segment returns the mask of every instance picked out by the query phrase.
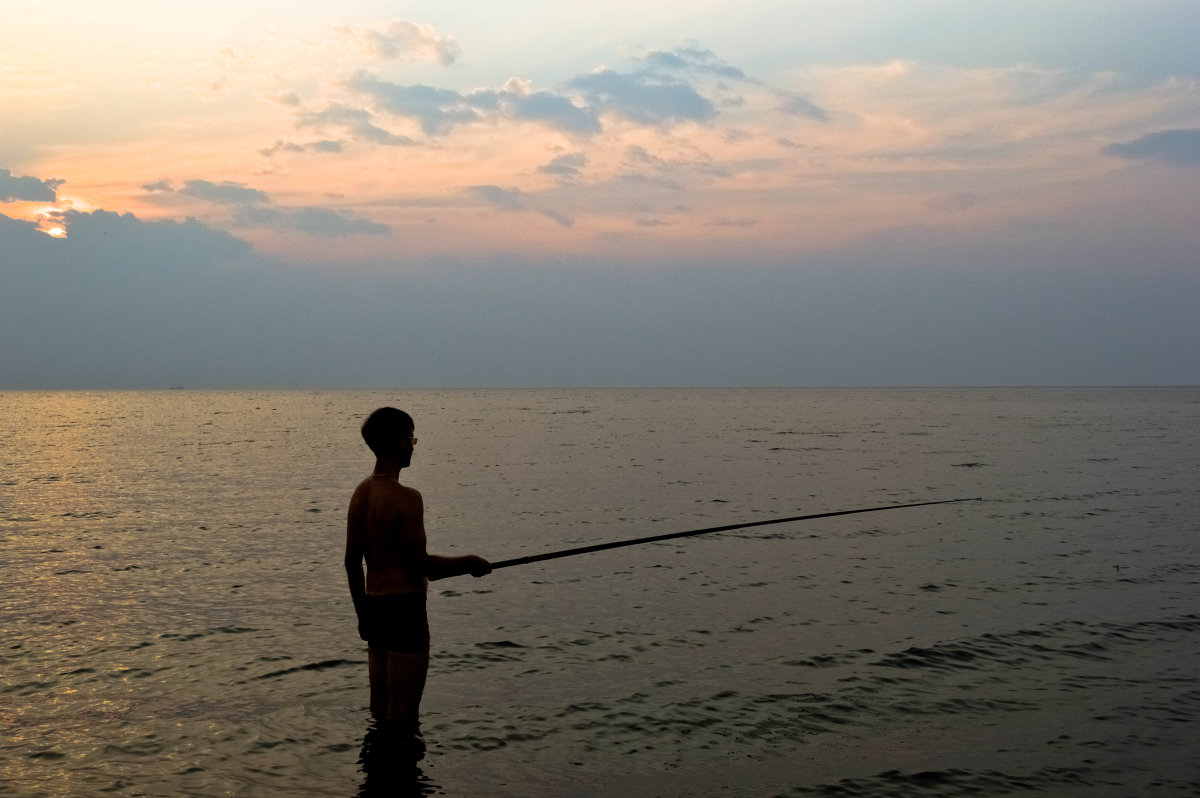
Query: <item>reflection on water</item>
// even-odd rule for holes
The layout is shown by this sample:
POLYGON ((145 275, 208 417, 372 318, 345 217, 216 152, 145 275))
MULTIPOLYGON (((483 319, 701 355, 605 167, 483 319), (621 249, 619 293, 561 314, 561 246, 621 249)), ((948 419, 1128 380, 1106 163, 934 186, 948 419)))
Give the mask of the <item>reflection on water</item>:
POLYGON ((425 743, 419 731, 413 732, 398 731, 384 721, 372 720, 363 738, 361 753, 358 762, 363 775, 363 780, 358 793, 359 798, 406 798, 410 796, 425 796, 437 794, 441 789, 424 774, 419 764, 426 754, 425 743))

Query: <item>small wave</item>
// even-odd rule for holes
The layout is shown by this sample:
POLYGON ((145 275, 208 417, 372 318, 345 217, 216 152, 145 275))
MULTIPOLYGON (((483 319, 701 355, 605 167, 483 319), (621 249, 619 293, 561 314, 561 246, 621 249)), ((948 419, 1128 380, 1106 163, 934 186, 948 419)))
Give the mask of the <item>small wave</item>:
POLYGON ((46 689, 54 687, 54 682, 29 681, 28 682, 12 685, 0 690, 0 694, 15 694, 19 696, 32 695, 39 693, 46 689))
POLYGON ((178 633, 164 633, 157 636, 158 640, 177 640, 181 642, 185 642, 214 635, 223 634, 240 634, 260 631, 258 628, 252 627, 223 626, 210 629, 200 632, 178 633))
POLYGON ((874 652, 870 649, 864 649, 859 652, 844 654, 823 654, 797 660, 791 660, 783 662, 784 665, 817 669, 835 667, 851 663, 858 659, 860 654, 869 654, 874 652))
POLYGON ((1087 768, 1044 768, 1025 775, 1010 774, 992 770, 977 771, 958 769, 910 772, 890 770, 869 778, 840 780, 835 784, 796 788, 783 793, 786 797, 815 795, 824 796, 854 796, 858 798, 870 798, 901 795, 913 796, 999 795, 1003 794, 1045 792, 1062 786, 1089 787, 1108 783, 1096 781, 1087 768))
POLYGON ((347 666, 360 666, 365 663, 360 660, 332 659, 279 670, 253 677, 253 680, 259 680, 274 679, 294 673, 308 671, 318 671, 347 666))
POLYGON ((1025 712, 1037 709, 1040 705, 1032 701, 1000 699, 981 699, 955 698, 943 701, 899 702, 891 705, 890 710, 901 714, 939 716, 967 714, 981 715, 999 712, 1025 712))
POLYGON ((1125 648, 1176 639, 1179 632, 1200 632, 1200 616, 1191 614, 1175 618, 1159 619, 1122 624, 1067 621, 1001 634, 988 633, 977 637, 925 647, 916 646, 897 652, 889 653, 870 664, 877 667, 901 670, 967 671, 977 670, 998 664, 1007 667, 1019 666, 1034 661, 1080 660, 1101 662, 1117 660, 1125 648))

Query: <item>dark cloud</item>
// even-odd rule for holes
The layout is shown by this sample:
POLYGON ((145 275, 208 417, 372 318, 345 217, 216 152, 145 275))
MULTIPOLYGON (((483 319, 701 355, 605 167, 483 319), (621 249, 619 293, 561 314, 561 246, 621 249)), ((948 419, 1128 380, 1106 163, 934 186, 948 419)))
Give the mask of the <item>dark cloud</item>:
MULTIPOLYGON (((0 341, 0 381, 7 385, 62 387, 85 385, 117 387, 161 387, 194 380, 204 371, 214 380, 240 358, 239 351, 251 352, 273 335, 269 325, 261 321, 262 313, 280 301, 272 297, 280 290, 263 291, 257 262, 248 243, 195 221, 142 220, 132 215, 99 210, 88 213, 66 211, 61 218, 69 236, 61 240, 34 232, 32 226, 0 218, 0 251, 17 256, 0 258, 0 341)), ((249 377, 250 369, 237 369, 249 377)))
POLYGON ((187 181, 177 193, 222 204, 243 205, 269 202, 270 198, 265 192, 245 186, 241 184, 227 181, 218 184, 205 180, 196 179, 187 181))
POLYGON ((390 114, 415 120, 428 136, 446 132, 456 125, 478 121, 481 115, 467 104, 463 95, 455 91, 420 84, 404 86, 386 81, 368 72, 359 70, 346 83, 348 88, 366 95, 390 114))
POLYGON ((546 174, 557 175, 566 178, 574 178, 578 176, 580 171, 589 161, 584 153, 569 153, 558 156, 548 163, 538 167, 538 172, 546 174))
POLYGON ((382 109, 390 114, 416 121, 426 135, 444 134, 459 125, 498 119, 539 122, 574 136, 593 135, 601 130, 598 117, 591 109, 577 106, 567 97, 544 91, 531 91, 515 88, 477 90, 466 94, 425 85, 400 85, 382 79, 361 69, 346 82, 347 87, 369 97, 382 109))
POLYGON ((67 181, 59 179, 41 179, 29 176, 13 177, 10 169, 0 169, 0 202, 12 202, 16 201, 31 202, 48 202, 52 203, 57 201, 57 188, 67 181))
POLYGON ((781 103, 779 110, 787 114, 806 118, 818 121, 826 121, 829 117, 827 112, 805 97, 799 96, 790 96, 781 103))
POLYGON ((1103 153, 1131 160, 1155 160, 1174 165, 1193 166, 1200 166, 1200 129, 1176 129, 1149 134, 1126 143, 1115 143, 1104 148, 1103 153))
POLYGON ((333 238, 357 234, 379 235, 390 232, 390 227, 346 212, 317 207, 308 207, 284 209, 249 206, 239 209, 235 216, 235 221, 246 226, 267 226, 272 228, 293 230, 320 237, 333 238))
MULTIPOLYGON (((587 136, 600 132, 601 126, 597 115, 590 109, 576 106, 568 98, 543 91, 531 92, 506 91, 495 92, 497 104, 502 116, 521 121, 541 122, 572 135, 587 136)), ((479 93, 473 93, 466 98, 473 103, 479 93)))
POLYGON ((173 192, 174 190, 172 184, 167 180, 163 179, 150 183, 144 184, 140 187, 148 193, 173 192))
MULTIPOLYGON (((297 231, 320 237, 338 237, 357 234, 383 234, 391 231, 388 226, 344 211, 315 207, 284 208, 273 206, 267 193, 237 183, 225 182, 218 184, 202 180, 190 180, 175 192, 233 207, 233 223, 242 226, 255 226, 297 231)), ((169 192, 174 190, 168 181, 162 180, 142 187, 148 192, 169 192)))
POLYGON ((0 258, 0 262, 10 258, 14 263, 24 258, 28 261, 29 255, 38 246, 53 246, 61 242, 57 239, 52 239, 38 229, 37 223, 16 219, 0 214, 0 251, 4 251, 6 258, 0 258))
POLYGON ((368 111, 337 104, 332 104, 320 112, 304 111, 299 114, 297 124, 302 127, 326 128, 331 126, 344 128, 355 138, 387 146, 410 146, 417 143, 409 137, 395 134, 373 124, 371 115, 368 111))
POLYGON ((254 256, 245 242, 195 222, 142 221, 128 214, 66 212, 67 240, 45 237, 30 223, 0 217, 0 387, 53 388, 203 386, 224 387, 349 386, 407 384, 450 386, 511 385, 1079 385, 1195 385, 1200 379, 1200 320, 1193 307, 1200 288, 1193 236, 1164 243, 1158 234, 1130 242, 1124 231, 1089 222, 1007 230, 986 241, 918 229, 832 250, 791 253, 778 259, 741 255, 725 260, 681 252, 673 261, 602 263, 587 258, 538 261, 498 256, 474 262, 426 262, 397 270, 393 262, 297 270, 254 256))
MULTIPOLYGON (((672 51, 652 51, 640 63, 640 67, 628 73, 605 69, 579 76, 565 84, 566 93, 530 89, 519 81, 510 79, 501 89, 480 89, 466 93, 421 84, 405 85, 390 82, 366 70, 357 70, 344 84, 347 88, 368 98, 383 112, 416 122, 426 135, 444 135, 459 125, 502 120, 538 122, 572 136, 588 137, 601 132, 600 114, 611 113, 638 124, 662 127, 685 121, 708 122, 717 115, 716 105, 677 73, 689 75, 711 75, 755 83, 744 72, 721 61, 710 51, 693 48, 683 48, 672 51)), ((338 124, 355 128, 363 139, 370 115, 365 111, 336 105, 322 112, 304 112, 299 116, 301 125, 338 124)), ((722 97, 722 107, 734 107, 744 103, 741 97, 722 97)), ((806 113, 821 114, 813 105, 806 113)))
POLYGON ((590 105, 599 112, 609 112, 638 124, 661 127, 685 121, 708 122, 718 114, 713 103, 701 95, 689 83, 662 75, 646 72, 620 73, 609 68, 577 77, 568 82, 568 87, 582 92, 590 105))
POLYGON ((175 270, 192 268, 201 264, 239 260, 251 254, 250 245, 228 233, 212 228, 194 219, 182 221, 162 220, 145 221, 132 214, 98 210, 87 212, 66 209, 53 215, 68 233, 64 239, 53 238, 38 232, 35 224, 1 217, 0 251, 7 251, 10 246, 23 253, 26 268, 45 262, 53 262, 82 271, 99 268, 126 271, 132 269, 175 270))

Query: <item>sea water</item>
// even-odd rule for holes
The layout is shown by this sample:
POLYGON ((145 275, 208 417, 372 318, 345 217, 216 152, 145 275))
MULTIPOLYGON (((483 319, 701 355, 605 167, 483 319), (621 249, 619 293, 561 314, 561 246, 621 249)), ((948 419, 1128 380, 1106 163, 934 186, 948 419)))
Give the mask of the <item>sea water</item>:
POLYGON ((466 796, 708 796, 1191 795, 1200 792, 1196 723, 1200 721, 1200 389, 915 389, 909 390, 681 390, 13 392, 0 394, 0 796, 260 796, 433 795, 466 796), (612 540, 820 512, 976 496, 974 501, 769 526, 531 564, 430 584, 432 663, 422 711, 423 752, 399 746, 369 720, 365 648, 357 636, 342 563, 347 497, 374 462, 357 434, 363 417, 385 403, 411 411, 420 443, 402 481, 423 491, 431 551, 503 559, 612 540))

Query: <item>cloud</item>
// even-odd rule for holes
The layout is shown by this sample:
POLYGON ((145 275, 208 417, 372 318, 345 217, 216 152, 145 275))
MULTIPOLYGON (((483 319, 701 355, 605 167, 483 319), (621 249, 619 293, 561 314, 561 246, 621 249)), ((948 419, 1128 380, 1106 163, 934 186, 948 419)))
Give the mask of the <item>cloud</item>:
POLYGON ((637 165, 651 166, 660 169, 664 168, 668 165, 666 161, 652 154, 642 146, 638 145, 631 145, 626 148, 625 153, 627 160, 637 165))
POLYGON ((724 167, 706 158, 666 160, 650 152, 640 145, 629 145, 625 151, 625 164, 638 171, 634 173, 621 173, 618 178, 624 180, 635 180, 639 177, 644 181, 666 186, 675 189, 682 190, 682 186, 676 182, 667 178, 653 178, 647 175, 648 170, 662 175, 684 175, 698 174, 720 178, 729 177, 731 173, 724 167))
POLYGON ((38 233, 33 224, 0 217, 0 385, 35 388, 207 386, 354 386, 391 384, 400 373, 409 385, 730 385, 1197 384, 1200 364, 1194 343, 1200 331, 1193 300, 1200 290, 1192 246, 1146 249, 1158 231, 1132 243, 1090 221, 1079 227, 1048 225, 1022 236, 1009 229, 988 241, 917 231, 852 247, 780 257, 700 257, 684 251, 649 268, 635 260, 492 258, 462 262, 414 260, 412 269, 334 267, 297 270, 253 256, 245 242, 195 222, 144 221, 128 214, 67 212, 72 235, 60 241, 38 233))
POLYGON ((0 169, 0 202, 57 202, 57 188, 67 181, 56 179, 44 180, 29 176, 13 177, 10 169, 0 169))
POLYGON ((583 92, 590 106, 601 112, 608 112, 640 125, 663 127, 682 122, 708 122, 718 115, 715 106, 688 83, 664 75, 648 72, 621 73, 608 68, 575 77, 567 83, 568 87, 583 92))
POLYGON ((512 80, 506 82, 504 89, 498 92, 480 91, 470 93, 465 98, 468 103, 486 106, 494 99, 494 105, 502 117, 522 121, 541 122, 572 135, 587 136, 600 132, 601 126, 597 115, 592 109, 576 106, 569 98, 544 91, 533 91, 521 82, 512 80))
POLYGON ((516 212, 535 211, 548 218, 563 227, 569 228, 574 225, 575 219, 567 214, 550 209, 541 209, 533 207, 527 202, 526 195, 518 189, 506 189, 493 185, 478 185, 467 188, 469 194, 504 212, 516 212))
POLYGON ((324 238, 334 238, 357 234, 380 235, 390 232, 390 227, 346 212, 317 207, 307 207, 292 209, 282 209, 251 206, 238 209, 234 220, 246 226, 267 226, 279 229, 289 229, 324 238))
POLYGON ((757 82, 750 78, 740 69, 728 64, 720 59, 710 50, 695 48, 678 48, 672 51, 650 51, 643 59, 650 67, 668 70, 707 73, 726 78, 749 82, 757 82))
POLYGON ((537 168, 539 173, 562 176, 563 178, 572 179, 578 177, 580 170, 589 162, 587 156, 582 153, 568 153, 556 157, 548 163, 537 168))
POLYGON ((343 145, 340 141, 332 140, 322 140, 304 143, 286 142, 278 139, 274 145, 259 150, 259 154, 269 157, 280 152, 294 153, 299 154, 308 152, 339 153, 343 151, 343 145))
POLYGON ((687 190, 683 185, 676 181, 664 178, 654 178, 638 173, 619 173, 614 178, 617 182, 627 184, 655 186, 678 192, 686 192, 687 190))
POLYGON ((363 109, 353 108, 339 104, 332 104, 320 112, 305 111, 300 113, 297 123, 300 127, 326 128, 331 126, 344 128, 355 138, 387 146, 410 146, 417 143, 408 136, 396 135, 373 124, 371 113, 363 109))
POLYGON ((219 184, 203 180, 190 180, 176 191, 166 179, 142 186, 146 190, 152 192, 170 192, 202 199, 224 205, 233 206, 233 222, 238 225, 264 227, 297 231, 320 237, 333 238, 356 234, 380 235, 390 232, 389 226, 343 211, 317 207, 282 208, 271 206, 271 199, 266 192, 228 181, 219 184))
POLYGON ((749 228, 758 224, 758 219, 747 217, 718 217, 706 223, 706 226, 717 227, 744 228, 749 228))
POLYGON ((543 215, 552 220, 561 226, 568 228, 574 225, 574 218, 562 213, 552 210, 544 209, 539 211, 543 215))
POLYGON ((454 37, 439 35, 431 25, 396 18, 386 22, 348 26, 338 26, 333 29, 359 52, 391 60, 424 61, 447 65, 454 64, 461 52, 461 46, 454 37))
POLYGON ((980 204, 981 198, 978 194, 970 192, 960 192, 953 194, 929 199, 926 203, 926 207, 938 211, 957 211, 966 210, 980 204))
POLYGON ((805 97, 799 96, 789 96, 779 105, 779 110, 785 114, 802 117, 818 121, 827 121, 829 117, 827 112, 805 97))
POLYGON ((1200 166, 1200 129, 1193 128, 1162 131, 1146 135, 1127 143, 1115 143, 1103 148, 1103 153, 1130 160, 1156 160, 1173 165, 1192 166, 1200 166))
POLYGON ((404 86, 384 80, 364 70, 359 70, 344 84, 352 90, 369 96, 384 110, 394 115, 416 120, 425 134, 432 135, 445 132, 456 125, 478 121, 480 114, 465 103, 463 95, 455 91, 420 84, 404 86))
MULTIPOLYGON (((663 127, 686 121, 708 122, 717 115, 717 106, 677 73, 711 75, 752 82, 741 70, 726 64, 709 51, 692 48, 652 52, 642 59, 637 69, 627 73, 604 68, 569 80, 562 91, 535 90, 528 81, 511 77, 499 89, 481 88, 466 93, 430 85, 394 83, 366 69, 358 69, 340 85, 370 101, 376 111, 415 122, 426 136, 443 135, 462 125, 511 121, 540 123, 573 137, 590 137, 602 132, 601 114, 609 113, 640 125, 663 127)), ((321 112, 301 111, 298 122, 302 126, 340 125, 351 128, 357 137, 387 143, 405 143, 371 124, 369 111, 335 104, 321 112)), ((741 97, 723 97, 721 106, 736 107, 745 104, 741 97)), ((812 105, 806 113, 820 115, 821 111, 812 105)), ((725 92, 723 85, 717 89, 718 96, 725 92)))
POLYGON ((142 220, 133 214, 99 210, 87 212, 69 209, 51 214, 68 232, 67 238, 57 239, 38 232, 36 223, 15 220, 0 216, 0 250, 36 243, 36 249, 25 246, 24 259, 15 259, 29 268, 50 260, 78 268, 124 266, 135 263, 152 264, 155 268, 169 263, 172 269, 188 268, 201 262, 238 259, 250 255, 250 245, 228 233, 212 228, 194 219, 180 220, 142 220), (59 261, 54 253, 64 256, 59 261))
POLYGON ((517 189, 507 190, 494 185, 477 185, 467 189, 471 194, 502 210, 509 211, 521 211, 529 209, 522 198, 522 192, 517 189))
POLYGON ((177 193, 222 204, 230 204, 237 205, 263 203, 269 202, 270 198, 265 192, 247 187, 241 184, 227 181, 218 184, 205 180, 196 179, 187 181, 177 193))
POLYGON ((589 108, 577 106, 567 97, 544 91, 534 91, 524 81, 508 80, 500 90, 482 89, 463 94, 456 91, 425 85, 402 85, 390 82, 364 70, 358 70, 344 85, 370 98, 389 114, 416 121, 426 135, 444 134, 459 125, 499 119, 540 122, 571 135, 584 136, 595 134, 601 130, 597 115, 589 108))

